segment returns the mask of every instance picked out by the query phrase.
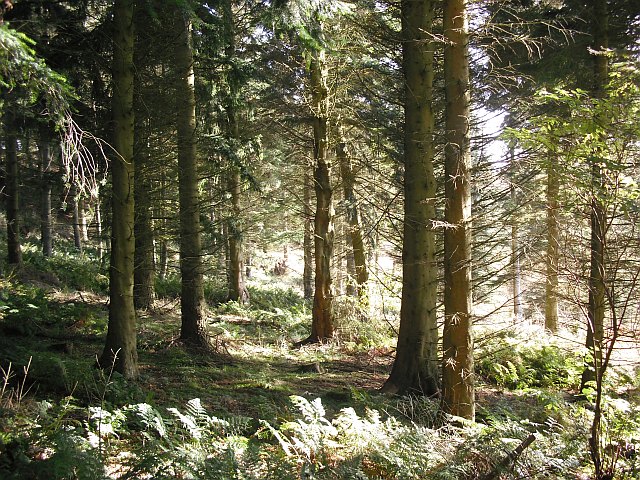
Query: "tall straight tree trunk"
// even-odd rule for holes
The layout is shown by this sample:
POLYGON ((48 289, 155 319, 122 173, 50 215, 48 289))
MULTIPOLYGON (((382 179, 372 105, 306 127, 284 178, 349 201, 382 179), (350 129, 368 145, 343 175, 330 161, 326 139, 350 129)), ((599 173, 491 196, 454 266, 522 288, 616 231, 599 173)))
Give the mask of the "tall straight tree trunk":
POLYGON ((151 132, 148 107, 145 102, 146 96, 144 75, 151 67, 146 63, 149 52, 146 43, 140 39, 149 19, 145 10, 138 5, 135 12, 134 21, 139 33, 134 49, 134 61, 138 66, 135 79, 134 104, 136 122, 134 142, 135 174, 136 182, 134 191, 135 203, 135 255, 134 286, 134 303, 136 308, 147 310, 153 306, 154 296, 154 280, 155 274, 153 221, 152 217, 153 207, 151 196, 153 185, 151 179, 151 174, 153 167, 150 160, 150 148, 148 139, 151 132))
POLYGON ((50 167, 52 162, 49 138, 45 132, 41 132, 38 147, 39 157, 40 183, 41 181, 40 220, 41 244, 43 255, 49 258, 52 254, 53 244, 52 238, 53 220, 51 212, 51 194, 50 167))
POLYGON ((558 328, 558 277, 559 255, 559 203, 558 199, 559 195, 559 178, 555 162, 556 158, 549 158, 547 169, 547 243, 546 266, 545 325, 545 329, 552 333, 556 333, 558 328))
POLYGON ((445 282, 444 295, 445 317, 443 336, 442 407, 444 412, 465 418, 475 419, 475 407, 472 322, 471 241, 470 148, 469 130, 470 110, 467 15, 466 0, 445 0, 443 25, 445 41, 444 60, 446 108, 445 115, 445 219, 447 223, 444 238, 444 270, 445 282))
POLYGON ((305 165, 303 192, 304 226, 303 249, 304 260, 303 281, 304 299, 312 299, 314 294, 313 269, 313 221, 312 223, 313 214, 311 205, 312 185, 311 175, 309 171, 309 167, 305 165))
POLYGON ((433 162, 434 156, 433 132, 434 128, 434 118, 432 109, 434 41, 431 35, 435 3, 431 0, 402 0, 403 69, 405 82, 404 184, 403 263, 403 286, 400 317, 400 326, 395 359, 391 373, 382 390, 391 393, 404 393, 411 392, 434 396, 438 391, 438 365, 437 357, 438 331, 436 318, 437 266, 435 256, 435 234, 434 230, 436 185, 433 162))
MULTIPOLYGON (((231 217, 228 231, 229 235, 228 241, 229 247, 229 299, 242 303, 249 303, 249 294, 245 284, 243 261, 243 237, 240 206, 242 185, 240 173, 240 166, 230 158, 230 168, 228 180, 228 188, 231 198, 231 217)), ((227 72, 227 82, 229 90, 226 106, 227 125, 227 135, 232 146, 239 147, 240 136, 236 110, 239 102, 239 86, 238 73, 234 68, 236 54, 235 29, 232 5, 232 0, 225 0, 223 4, 224 33, 226 42, 225 55, 229 68, 227 72)))
POLYGON ((78 189, 75 185, 72 188, 72 217, 74 241, 75 248, 80 252, 84 251, 83 250, 83 245, 81 227, 80 202, 81 200, 78 193, 78 189))
POLYGON ((103 229, 102 212, 102 204, 99 194, 96 199, 96 227, 98 242, 98 256, 101 261, 104 255, 104 249, 103 229))
MULTIPOLYGON (((521 289, 521 269, 518 232, 518 222, 515 214, 512 219, 511 232, 511 265, 512 269, 513 311, 514 322, 518 323, 523 320, 521 289)), ((512 208, 517 209, 517 195, 515 185, 515 155, 514 146, 510 146, 510 193, 512 208)))
POLYGON ((159 278, 166 279, 169 255, 168 251, 167 232, 167 222, 166 201, 166 191, 167 187, 166 182, 166 176, 164 170, 160 173, 160 200, 158 209, 157 218, 160 218, 160 233, 157 247, 158 249, 157 255, 158 259, 158 274, 159 278))
MULTIPOLYGON (((134 146, 136 183, 134 192, 135 198, 135 240, 134 303, 137 309, 149 309, 153 306, 154 294, 154 277, 155 269, 154 260, 153 227, 151 214, 152 206, 150 195, 152 185, 149 177, 150 169, 148 153, 146 146, 146 135, 141 135, 148 132, 143 127, 144 122, 136 122, 136 140, 134 146)), ((137 112, 142 110, 137 108, 137 112)))
POLYGON ((332 305, 333 299, 331 269, 331 262, 333 254, 334 234, 333 218, 334 214, 332 199, 333 192, 331 184, 331 164, 328 154, 328 115, 329 105, 327 81, 327 73, 324 50, 315 50, 312 54, 310 65, 310 83, 312 100, 314 145, 314 182, 316 197, 316 207, 314 223, 315 277, 315 283, 311 333, 307 341, 316 342, 328 339, 333 337, 334 329, 332 314, 332 305))
POLYGON ((111 241, 109 321, 105 347, 99 362, 104 369, 112 367, 126 378, 135 379, 138 375, 136 335, 136 315, 133 300, 134 264, 134 199, 133 195, 134 179, 133 151, 134 135, 133 90, 134 85, 133 56, 134 33, 133 24, 134 0, 115 0, 113 18, 113 98, 112 103, 114 128, 113 143, 117 156, 112 163, 112 228, 111 241))
POLYGON ((10 264, 22 264, 22 257, 20 235, 19 206, 19 176, 18 159, 17 152, 18 146, 15 121, 16 122, 15 116, 10 111, 11 106, 5 105, 6 112, 4 117, 5 121, 6 161, 5 184, 5 192, 7 228, 7 262, 10 264))
POLYGON ((240 218, 241 214, 240 204, 241 190, 241 183, 240 174, 235 167, 230 174, 228 184, 228 188, 231 194, 231 215, 230 224, 227 231, 229 236, 228 246, 229 244, 229 299, 244 304, 249 303, 249 293, 247 289, 244 276, 243 247, 243 243, 240 218))
MULTIPOLYGON (((606 240, 606 212, 604 202, 605 179, 601 164, 602 160, 602 151, 593 151, 591 158, 591 201, 590 222, 591 226, 590 243, 590 264, 588 318, 586 345, 592 357, 582 374, 581 391, 586 387, 588 383, 596 380, 602 364, 602 354, 604 330, 605 306, 605 269, 604 265, 606 240)), ((604 52, 608 47, 608 10, 606 0, 594 0, 593 8, 594 51, 599 53, 594 55, 594 82, 592 94, 594 98, 602 98, 605 93, 605 89, 608 79, 608 57, 600 52, 604 52)))
POLYGON ((176 86, 177 126, 179 182, 180 252, 181 286, 181 339, 197 346, 208 346, 208 341, 204 313, 204 290, 201 252, 200 219, 196 142, 196 114, 191 26, 191 21, 187 12, 178 11, 176 15, 175 65, 177 73, 176 86))
POLYGON ((359 211, 355 194, 355 176, 351 159, 348 153, 345 139, 342 133, 342 129, 338 127, 338 144, 336 148, 336 154, 340 169, 342 179, 344 200, 346 208, 347 225, 349 241, 348 243, 351 248, 347 258, 352 258, 354 263, 356 276, 356 288, 358 296, 365 301, 367 296, 366 291, 366 284, 368 280, 368 272, 366 262, 366 254, 360 222, 360 218, 359 211))
POLYGON ((78 200, 79 218, 79 222, 80 234, 82 242, 88 242, 88 231, 87 208, 87 202, 81 195, 78 200))

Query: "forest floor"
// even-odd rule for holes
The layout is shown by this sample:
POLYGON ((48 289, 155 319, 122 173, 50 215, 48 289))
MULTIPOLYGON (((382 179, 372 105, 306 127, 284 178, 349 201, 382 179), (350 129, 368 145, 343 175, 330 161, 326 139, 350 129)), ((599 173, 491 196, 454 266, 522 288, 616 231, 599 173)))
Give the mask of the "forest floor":
MULTIPOLYGON (((364 418, 370 410, 413 426, 412 435, 424 435, 421 425, 435 425, 438 400, 382 395, 379 391, 390 371, 394 356, 393 335, 387 318, 398 314, 386 303, 384 318, 366 320, 349 299, 338 299, 338 337, 329 343, 296 347, 294 343, 307 335, 310 323, 309 306, 294 289, 267 276, 252 287, 252 306, 242 306, 233 302, 211 301, 217 294, 214 287, 209 289, 208 321, 211 351, 192 351, 179 341, 179 283, 174 279, 161 286, 161 296, 152 310, 139 312, 138 329, 139 380, 129 383, 108 368, 96 369, 96 360, 103 349, 108 317, 108 298, 105 293, 103 273, 68 265, 57 273, 71 275, 62 281, 45 269, 31 265, 0 280, 0 451, 5 448, 1 437, 20 424, 23 428, 37 428, 37 418, 18 422, 3 414, 21 403, 29 416, 44 402, 67 406, 71 403, 88 412, 97 405, 114 412, 129 405, 149 404, 163 414, 186 407, 196 397, 207 412, 219 418, 241 420, 255 425, 242 434, 252 439, 264 421, 290 436, 287 425, 305 412, 294 398, 322 399, 322 418, 335 419, 351 408, 364 418)), ((449 458, 448 468, 456 470, 456 462, 467 463, 467 474, 450 478, 474 478, 473 455, 497 459, 513 448, 511 436, 522 439, 534 430, 539 436, 521 472, 539 467, 542 457, 549 472, 560 462, 569 474, 552 478, 581 478, 590 463, 586 450, 590 410, 575 396, 584 360, 579 334, 568 331, 553 339, 535 324, 512 325, 507 320, 480 327, 476 354, 477 386, 477 423, 493 429, 490 443, 476 427, 443 441, 438 458, 449 458), (456 442, 462 442, 473 452, 455 461, 456 442)), ((608 384, 609 427, 623 445, 639 443, 635 439, 640 429, 637 364, 638 347, 634 338, 624 339, 608 384)), ((412 451, 413 439, 389 457, 377 458, 379 446, 361 460, 360 468, 374 462, 372 478, 422 478, 381 474, 385 462, 399 469, 395 455, 412 451)), ((375 431, 390 430, 393 439, 408 434, 394 422, 376 425, 375 431)), ((419 464, 404 463, 409 472, 421 471, 419 464)), ((334 428, 324 419, 314 428, 327 429, 334 428)), ((273 447, 267 441, 263 455, 273 455, 273 447)), ((84 413, 85 425, 89 426, 91 413, 84 413)), ((41 440, 40 433, 28 437, 41 440)))

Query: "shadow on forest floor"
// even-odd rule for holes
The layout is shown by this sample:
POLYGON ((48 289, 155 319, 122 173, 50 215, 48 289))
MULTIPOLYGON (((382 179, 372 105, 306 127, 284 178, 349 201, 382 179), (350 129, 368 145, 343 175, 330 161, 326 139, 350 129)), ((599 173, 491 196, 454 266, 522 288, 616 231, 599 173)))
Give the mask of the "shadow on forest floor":
POLYGON ((115 404, 136 401, 149 401, 161 407, 182 406, 190 399, 200 398, 204 406, 215 414, 274 419, 286 416, 291 406, 289 395, 300 395, 312 399, 320 396, 330 412, 357 403, 358 395, 370 402, 370 397, 384 382, 390 367, 391 357, 386 351, 349 351, 336 343, 292 348, 293 340, 283 337, 282 326, 272 322, 261 322, 236 315, 218 315, 211 319, 211 335, 214 351, 211 355, 191 351, 176 340, 181 324, 175 304, 140 314, 138 324, 140 379, 136 384, 115 380, 106 372, 99 372, 94 368, 104 340, 108 314, 105 298, 99 296, 55 291, 43 295, 42 290, 25 288, 22 304, 7 307, 1 326, 3 334, 0 340, 0 360, 4 369, 11 362, 14 372, 20 372, 31 362, 28 375, 32 392, 43 398, 62 395, 72 395, 90 402, 106 398, 115 404))

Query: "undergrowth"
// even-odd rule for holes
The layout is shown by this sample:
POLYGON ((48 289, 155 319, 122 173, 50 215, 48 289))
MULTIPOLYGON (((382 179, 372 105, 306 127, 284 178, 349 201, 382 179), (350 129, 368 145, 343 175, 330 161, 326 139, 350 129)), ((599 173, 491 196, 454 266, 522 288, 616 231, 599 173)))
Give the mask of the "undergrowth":
MULTIPOLYGON (((441 416, 438 400, 410 396, 398 398, 378 395, 371 386, 388 374, 388 365, 377 354, 391 349, 395 312, 388 308, 382 319, 371 313, 376 310, 352 297, 336 297, 335 306, 337 340, 323 345, 297 349, 293 344, 309 334, 310 303, 285 283, 251 284, 249 305, 226 301, 226 286, 209 278, 205 283, 209 332, 216 345, 216 355, 193 354, 174 337, 180 325, 177 313, 164 307, 139 314, 141 379, 134 384, 114 373, 93 368, 106 328, 106 309, 101 301, 87 302, 81 294, 71 296, 67 289, 81 289, 104 295, 103 272, 91 250, 82 255, 69 249, 46 259, 33 249, 26 249, 24 270, 7 273, 0 283, 0 479, 188 478, 225 479, 419 479, 542 478, 572 479, 591 474, 586 438, 593 413, 586 402, 572 398, 583 367, 582 349, 571 349, 536 330, 505 330, 501 334, 479 335, 476 369, 480 380, 477 423, 441 416), (500 464, 530 438, 533 442, 500 468, 500 464)), ((629 391, 620 390, 623 377, 610 377, 604 402, 605 413, 603 441, 622 478, 640 478, 634 454, 640 446, 640 409, 632 394, 638 380, 631 375, 625 380, 629 391)), ((180 297, 180 279, 171 275, 156 283, 158 297, 171 300, 180 297)))

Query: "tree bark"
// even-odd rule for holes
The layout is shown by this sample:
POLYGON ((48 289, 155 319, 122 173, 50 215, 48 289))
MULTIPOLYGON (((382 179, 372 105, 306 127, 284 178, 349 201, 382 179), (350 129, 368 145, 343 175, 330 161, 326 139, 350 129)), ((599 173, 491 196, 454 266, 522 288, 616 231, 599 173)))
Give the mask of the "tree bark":
POLYGON ((308 342, 317 342, 333 337, 334 329, 332 313, 333 294, 331 272, 331 262, 333 254, 334 234, 333 218, 334 214, 332 199, 333 192, 331 184, 331 164, 328 154, 328 115, 329 105, 327 81, 327 73, 324 50, 314 50, 312 54, 310 65, 310 85, 312 98, 314 145, 314 182, 316 197, 316 207, 314 223, 315 277, 315 284, 311 333, 308 342))
POLYGON ((445 114, 445 220, 447 224, 444 239, 444 267, 445 283, 444 292, 445 320, 443 338, 442 406, 444 412, 465 418, 474 419, 475 412, 472 320, 471 242, 470 147, 469 130, 470 108, 467 17, 466 0, 445 0, 443 25, 445 40, 444 60, 446 109, 445 114))
POLYGON ((345 139, 342 133, 342 129, 338 127, 338 144, 336 148, 336 154, 340 169, 343 186, 343 191, 346 213, 349 242, 352 251, 347 254, 347 263, 351 257, 355 268, 356 292, 358 297, 366 301, 367 296, 366 287, 368 279, 368 272, 366 262, 366 254, 360 222, 360 216, 355 193, 355 176, 351 159, 348 153, 345 139))
POLYGON ((559 181, 555 158, 549 158, 547 169, 547 244, 546 267, 545 323, 545 329, 552 333, 556 333, 558 328, 558 278, 559 256, 559 203, 558 199, 559 195, 559 181))
POLYGON ((39 156, 39 164, 41 188, 40 215, 41 244, 43 255, 49 258, 52 254, 53 244, 52 236, 53 222, 51 211, 51 193, 50 168, 52 161, 50 143, 47 133, 41 132, 38 146, 39 156))
POLYGON ((395 360, 391 373, 382 390, 391 393, 405 393, 409 392, 431 395, 438 393, 438 364, 437 357, 438 331, 436 318, 437 266, 435 255, 435 234, 434 230, 436 186, 433 163, 434 155, 434 118, 432 109, 434 41, 431 36, 435 2, 428 0, 415 1, 403 0, 402 7, 403 69, 405 84, 404 184, 403 263, 403 285, 400 318, 400 326, 395 360))
POLYGON ((101 367, 108 368, 112 367, 126 378, 135 379, 138 375, 136 335, 136 314, 133 301, 134 259, 134 199, 133 195, 134 179, 133 151, 134 135, 133 90, 134 83, 133 60, 133 49, 134 37, 133 18, 134 0, 115 0, 113 18, 114 33, 113 72, 113 98, 112 102, 114 129, 113 145, 118 155, 112 163, 112 211, 113 215, 111 240, 109 321, 105 347, 99 362, 101 367))
POLYGON ((135 127, 134 148, 136 185, 134 190, 135 204, 135 259, 134 282, 134 303, 136 308, 147 310, 152 307, 155 295, 154 288, 155 267, 154 256, 154 237, 152 213, 153 207, 151 196, 153 185, 151 178, 152 169, 149 142, 149 137, 151 133, 149 112, 146 100, 150 96, 145 84, 145 76, 154 65, 149 65, 149 52, 147 42, 143 41, 144 31, 148 24, 149 18, 145 11, 139 4, 135 13, 134 20, 138 33, 138 40, 135 45, 134 52, 134 60, 137 66, 135 79, 134 104, 136 122, 135 127))
POLYGON ((312 223, 313 214, 311 205, 312 181, 308 166, 305 166, 303 191, 304 225, 303 251, 304 257, 303 283, 304 295, 304 299, 312 299, 314 295, 313 255, 313 221, 312 223))
MULTIPOLYGON (((154 263, 153 226, 151 214, 152 210, 152 204, 150 196, 152 185, 149 177, 150 169, 148 153, 146 146, 146 130, 142 121, 137 121, 136 126, 136 140, 134 146, 136 186, 134 191, 135 197, 135 259, 134 282, 134 303, 137 309, 149 309, 153 306, 154 296, 154 285, 155 267, 154 263)), ((141 112, 141 108, 137 108, 135 112, 141 112)))
MULTIPOLYGON (((241 198, 241 186, 240 165, 237 164, 237 160, 229 159, 228 188, 231 198, 231 216, 229 220, 228 236, 229 252, 229 300, 237 301, 244 304, 249 302, 249 293, 246 287, 244 276, 243 258, 243 237, 240 202, 241 198)), ((236 110, 239 100, 239 85, 238 74, 234 65, 236 53, 234 16, 233 18, 232 0, 225 0, 223 4, 224 33, 226 42, 225 51, 226 61, 229 66, 227 73, 228 98, 226 100, 226 133, 230 144, 234 147, 239 147, 240 136, 236 110)))
POLYGON ((18 265, 22 263, 22 256, 20 235, 19 204, 19 172, 17 151, 18 147, 17 136, 16 132, 15 117, 10 111, 11 106, 5 104, 5 135, 6 147, 5 198, 7 225, 7 251, 8 255, 7 260, 8 264, 13 264, 18 265))
POLYGON ((179 182, 180 252, 181 284, 181 312, 182 318, 181 339, 197 346, 208 346, 208 341, 204 313, 204 292, 201 250, 200 223, 196 142, 196 112, 194 83, 193 58, 191 34, 191 21, 187 12, 179 11, 176 15, 175 65, 178 77, 176 81, 177 127, 179 182))
MULTIPOLYGON (((590 222, 591 226, 590 243, 590 266, 588 316, 586 346, 592 357, 588 362, 582 376, 581 391, 585 389, 588 383, 596 380, 602 364, 602 356, 604 329, 605 307, 605 269, 604 265, 606 241, 606 211, 604 203, 605 187, 605 178, 601 164, 603 153, 594 149, 591 156, 591 201, 590 222)), ((608 47, 608 10, 606 0, 596 0, 593 5, 593 24, 594 52, 604 52, 608 47)), ((592 94, 594 98, 602 98, 605 93, 605 88, 608 81, 608 56, 599 53, 594 56, 594 81, 592 94)))
POLYGON ((72 221, 73 225, 74 245, 79 252, 83 252, 83 241, 81 229, 81 225, 80 204, 81 199, 76 186, 72 186, 71 191, 73 192, 72 197, 72 221))

